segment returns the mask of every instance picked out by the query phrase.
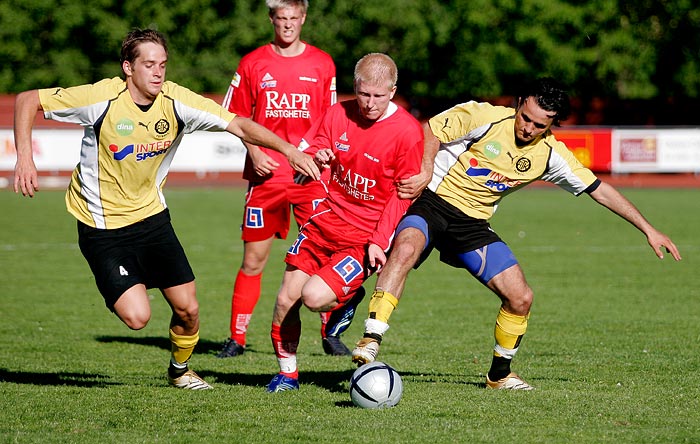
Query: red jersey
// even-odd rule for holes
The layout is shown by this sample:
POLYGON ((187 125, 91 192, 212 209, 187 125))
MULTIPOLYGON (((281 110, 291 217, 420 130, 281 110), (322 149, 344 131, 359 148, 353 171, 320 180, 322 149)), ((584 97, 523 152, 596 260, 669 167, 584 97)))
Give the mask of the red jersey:
POLYGON ((412 201, 398 198, 396 187, 397 181, 417 174, 420 170, 423 151, 423 133, 420 123, 403 108, 391 103, 387 111, 390 115, 372 123, 362 117, 356 100, 348 100, 335 105, 328 110, 321 121, 317 122, 304 139, 302 147, 308 142, 307 152, 313 155, 318 149, 331 148, 335 157, 330 166, 331 176, 328 188, 328 198, 320 204, 317 212, 323 207, 330 209, 346 222, 369 233, 369 241, 378 245, 384 249, 388 249, 395 228, 412 201))
MULTIPOLYGON (((268 44, 249 53, 242 58, 232 80, 223 102, 223 107, 243 117, 248 117, 272 131, 284 140, 297 145, 315 120, 319 119, 327 108, 336 102, 335 64, 329 54, 307 43, 303 53, 294 57, 284 57, 275 52, 272 45, 268 44)), ((287 160, 281 153, 264 147, 259 147, 268 155, 277 161, 281 166, 271 174, 262 178, 253 171, 251 159, 247 156, 243 176, 246 180, 256 182, 293 182, 294 172, 287 160)))

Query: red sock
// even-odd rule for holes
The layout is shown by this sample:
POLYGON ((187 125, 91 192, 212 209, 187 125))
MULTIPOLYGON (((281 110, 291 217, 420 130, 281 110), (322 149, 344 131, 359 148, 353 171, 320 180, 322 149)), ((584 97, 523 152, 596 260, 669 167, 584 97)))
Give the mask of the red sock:
POLYGON ((280 373, 286 376, 293 378, 298 379, 298 369, 296 366, 296 354, 301 334, 301 324, 297 324, 292 326, 281 326, 273 323, 271 327, 271 338, 274 351, 280 365, 280 373))
POLYGON ((321 321, 321 336, 322 338, 326 338, 326 326, 330 317, 331 313, 332 312, 319 312, 320 317, 321 321))
POLYGON ((245 274, 239 269, 234 285, 232 297, 230 327, 231 337, 239 344, 244 346, 246 343, 246 334, 253 311, 260 297, 261 291, 261 281, 262 273, 254 276, 250 276, 245 274))

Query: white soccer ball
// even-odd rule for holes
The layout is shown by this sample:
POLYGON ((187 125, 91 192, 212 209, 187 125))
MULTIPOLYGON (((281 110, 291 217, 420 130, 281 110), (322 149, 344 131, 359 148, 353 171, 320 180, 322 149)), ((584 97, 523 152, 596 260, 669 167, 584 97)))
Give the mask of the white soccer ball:
POLYGON ((350 395, 354 404, 359 407, 373 409, 391 407, 395 406, 401 400, 403 389, 403 385, 400 375, 390 366, 382 362, 375 361, 375 362, 364 365, 358 368, 353 374, 350 381, 350 395))

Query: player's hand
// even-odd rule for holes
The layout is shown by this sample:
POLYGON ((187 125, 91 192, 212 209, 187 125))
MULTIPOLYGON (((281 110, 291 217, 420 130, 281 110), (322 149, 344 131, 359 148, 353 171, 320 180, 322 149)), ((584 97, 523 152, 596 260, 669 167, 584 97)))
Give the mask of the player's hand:
POLYGON ((314 159, 315 163, 321 167, 328 168, 331 162, 335 159, 335 155, 331 149, 326 148, 318 150, 315 154, 314 159))
POLYGON ((682 259, 678 250, 676 246, 669 237, 662 233, 654 229, 647 237, 648 243, 652 248, 659 259, 663 259, 664 257, 663 250, 671 254, 676 261, 678 261, 682 259))
POLYGON ((320 172, 318 167, 311 156, 295 149, 296 150, 291 150, 288 156, 288 160, 293 169, 298 172, 317 180, 320 178, 320 172))
POLYGON ((39 190, 38 177, 37 171, 33 160, 25 161, 20 161, 18 160, 15 167, 14 178, 14 189, 15 193, 21 192, 23 196, 34 197, 35 192, 39 190))
POLYGON ((275 170, 280 166, 274 159, 260 149, 255 150, 249 150, 249 153, 255 173, 261 176, 265 176, 271 173, 275 170))
POLYGON ((405 179, 399 180, 397 184, 397 190, 399 198, 404 199, 415 199, 429 183, 433 174, 421 171, 420 173, 405 179))
POLYGON ((383 249, 379 246, 373 243, 369 243, 368 248, 368 260, 370 268, 374 269, 378 272, 385 264, 387 259, 383 249))

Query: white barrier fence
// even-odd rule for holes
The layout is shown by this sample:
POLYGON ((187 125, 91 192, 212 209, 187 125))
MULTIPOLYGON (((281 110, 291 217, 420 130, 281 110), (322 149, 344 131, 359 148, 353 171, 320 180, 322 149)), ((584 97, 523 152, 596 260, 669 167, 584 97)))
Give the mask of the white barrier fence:
MULTIPOLYGON (((688 172, 696 173, 700 172, 700 127, 686 129, 610 129, 611 173, 622 173, 649 172, 647 173, 688 172)), ((197 132, 185 136, 172 163, 171 172, 190 172, 198 174, 222 172, 239 172, 243 171, 246 149, 239 139, 225 132, 197 132)), ((71 171, 78 163, 80 142, 82 135, 82 129, 34 129, 33 134, 33 146, 35 163, 39 171, 53 172, 62 171, 71 171)), ((12 129, 0 129, 0 171, 13 171, 16 159, 12 129)))

